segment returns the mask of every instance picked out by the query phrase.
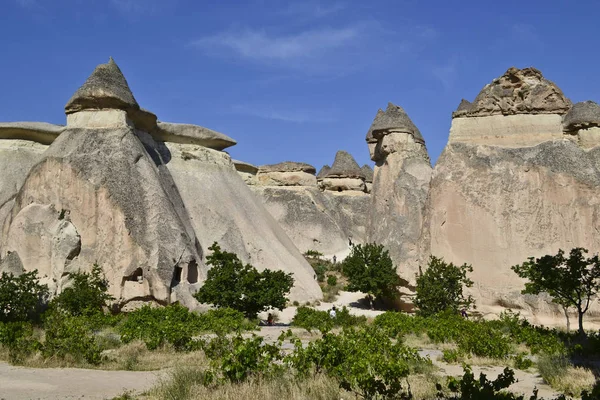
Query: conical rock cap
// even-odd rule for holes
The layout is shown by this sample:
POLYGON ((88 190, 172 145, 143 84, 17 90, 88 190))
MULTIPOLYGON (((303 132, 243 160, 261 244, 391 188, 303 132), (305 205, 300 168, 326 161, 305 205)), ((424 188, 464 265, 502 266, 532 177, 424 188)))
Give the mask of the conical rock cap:
MULTIPOLYGON (((416 142, 424 144, 424 140, 419 130, 402 108, 390 102, 387 107, 385 112, 378 111, 369 132, 374 138, 388 130, 397 130, 411 134, 416 142)), ((369 141, 369 134, 367 134, 367 141, 369 141)))
POLYGON ((338 151, 336 154, 335 160, 331 168, 326 177, 350 177, 365 178, 365 177, 358 164, 352 156, 348 152, 344 151, 338 151))
POLYGON ((88 109, 107 109, 138 110, 139 106, 133 95, 123 74, 111 56, 108 63, 98 65, 83 85, 78 89, 65 106, 65 113, 69 114, 88 109))

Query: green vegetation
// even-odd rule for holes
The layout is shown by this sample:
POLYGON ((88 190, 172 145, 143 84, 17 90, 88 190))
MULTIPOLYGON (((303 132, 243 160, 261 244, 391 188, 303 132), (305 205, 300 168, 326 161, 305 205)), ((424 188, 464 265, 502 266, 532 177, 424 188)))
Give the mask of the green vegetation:
POLYGON ((387 250, 381 245, 371 243, 369 244, 352 246, 351 254, 345 259, 342 265, 342 271, 349 281, 348 290, 367 293, 372 305, 373 298, 380 300, 392 299, 397 296, 397 289, 401 285, 402 281, 398 275, 387 250))
POLYGON ((266 270, 259 272, 249 264, 244 265, 235 254, 220 250, 220 246, 216 242, 208 249, 213 251, 207 258, 207 264, 212 266, 207 275, 207 279, 195 296, 198 301, 215 305, 219 307, 228 307, 242 312, 249 318, 256 318, 258 313, 272 308, 283 309, 287 301, 286 296, 290 291, 293 285, 292 275, 279 271, 266 270))
POLYGON ((48 296, 48 286, 39 284, 37 276, 37 270, 33 271, 16 276, 3 272, 0 278, 0 323, 32 321, 38 321, 45 302, 48 296))
MULTIPOLYGON (((598 255, 588 258, 584 256, 588 251, 582 248, 573 248, 570 253, 569 258, 565 258, 563 250, 559 250, 555 256, 547 255, 537 259, 532 257, 525 263, 511 267, 520 277, 530 280, 525 285, 524 294, 538 294, 542 292, 548 293, 556 303, 561 305, 565 310, 570 307, 576 308, 578 315, 578 330, 581 335, 585 335, 583 324, 584 314, 588 311, 591 299, 600 292, 600 259, 598 255)), ((564 312, 567 317, 567 330, 569 327, 568 314, 564 312)))
POLYGON ((456 313, 461 309, 468 309, 474 302, 471 296, 465 296, 463 293, 463 287, 471 287, 474 283, 467 277, 467 273, 473 270, 471 266, 466 264, 460 266, 456 266, 452 263, 445 263, 443 259, 431 256, 429 262, 427 270, 423 273, 420 268, 417 278, 416 295, 414 303, 417 308, 420 315, 427 316, 437 314, 441 312, 450 311, 456 313))
POLYGON ((348 327, 366 324, 366 317, 362 316, 355 316, 350 314, 349 310, 345 307, 337 310, 334 318, 331 317, 327 311, 320 311, 304 306, 298 308, 292 321, 292 325, 306 329, 307 331, 318 330, 323 333, 328 332, 335 327, 348 327))

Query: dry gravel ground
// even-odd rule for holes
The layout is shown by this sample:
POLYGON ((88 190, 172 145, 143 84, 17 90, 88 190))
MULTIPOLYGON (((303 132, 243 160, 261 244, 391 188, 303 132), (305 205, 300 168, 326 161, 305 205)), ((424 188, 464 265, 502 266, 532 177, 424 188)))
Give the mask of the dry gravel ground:
POLYGON ((41 399, 45 400, 64 399, 109 399, 119 395, 128 390, 139 393, 152 387, 162 374, 156 371, 145 372, 111 371, 91 370, 68 368, 29 368, 17 367, 4 363, 0 363, 0 399, 9 400, 41 399))

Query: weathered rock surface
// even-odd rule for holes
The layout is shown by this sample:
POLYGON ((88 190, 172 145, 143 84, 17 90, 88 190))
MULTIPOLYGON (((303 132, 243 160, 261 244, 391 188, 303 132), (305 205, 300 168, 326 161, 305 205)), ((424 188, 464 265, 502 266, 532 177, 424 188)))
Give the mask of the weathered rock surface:
POLYGON ((121 304, 140 299, 165 303, 170 301, 171 287, 183 280, 195 283, 206 275, 194 239, 179 218, 182 210, 175 210, 174 194, 164 187, 157 166, 135 134, 133 127, 116 126, 112 128, 69 128, 50 146, 41 159, 31 170, 16 198, 15 203, 4 224, 2 238, 1 255, 17 251, 26 269, 37 268, 60 289, 61 283, 58 278, 73 270, 88 270, 97 262, 103 269, 111 285, 110 292, 121 304), (69 222, 60 218, 65 214, 69 214, 69 222), (143 276, 142 283, 138 283, 137 275, 143 276))
POLYGON ((304 302, 322 298, 322 293, 313 276, 314 272, 290 239, 265 208, 259 199, 242 180, 229 156, 225 153, 193 144, 166 143, 170 161, 167 165, 187 210, 191 217, 191 222, 201 247, 206 250, 216 240, 224 250, 236 253, 244 262, 250 263, 261 270, 265 268, 283 270, 294 274, 295 284, 289 299, 304 302))
POLYGON ((361 169, 361 170, 365 176, 365 181, 366 191, 367 193, 371 193, 374 176, 374 172, 372 168, 369 165, 365 164, 361 169))
POLYGON ((0 139, 6 139, 27 140, 46 145, 50 144, 55 140, 57 136, 65 130, 65 126, 57 125, 41 122, 0 122, 0 139))
POLYGON ((157 123, 158 128, 156 132, 152 132, 153 136, 160 141, 187 144, 194 144, 218 150, 222 150, 229 147, 233 146, 238 143, 233 139, 223 134, 198 125, 174 123, 162 122, 157 123))
POLYGON ((289 161, 276 164, 259 166, 258 172, 256 176, 258 184, 268 186, 317 186, 317 180, 315 175, 316 171, 315 167, 306 163, 292 162, 289 161))
POLYGON ((572 106, 571 102, 554 83, 544 78, 541 72, 534 68, 518 69, 512 66, 503 75, 484 87, 472 104, 465 100, 461 102, 453 117, 478 117, 494 115, 540 114, 557 114, 564 115, 572 106))
POLYGON ((252 185, 259 184, 257 180, 256 175, 258 171, 258 167, 253 165, 249 163, 238 160, 232 160, 234 166, 238 173, 242 178, 244 182, 248 185, 252 185))
POLYGON ((332 168, 328 165, 324 165, 319 171, 317 175, 317 180, 320 180, 328 174, 331 169, 332 168))
POLYGON ((405 112, 401 108, 390 103, 385 113, 378 112, 367 136, 371 157, 376 162, 373 181, 367 238, 369 242, 381 243, 388 249, 401 277, 412 283, 419 266, 421 255, 421 239, 425 217, 425 210, 432 170, 427 152, 421 134, 405 112))
POLYGON ((454 263, 468 263, 473 265, 474 292, 481 310, 497 313, 504 307, 519 308, 537 322, 564 321, 562 310, 542 297, 519 295, 524 283, 510 268, 532 256, 555 254, 561 248, 567 251, 575 247, 585 247, 596 253, 600 247, 600 200, 597 194, 600 189, 600 149, 594 124, 595 104, 581 103, 567 114, 570 104, 557 86, 543 78, 536 69, 511 70, 485 87, 469 109, 467 104, 454 114, 449 142, 436 164, 431 181, 423 241, 432 254, 454 263))

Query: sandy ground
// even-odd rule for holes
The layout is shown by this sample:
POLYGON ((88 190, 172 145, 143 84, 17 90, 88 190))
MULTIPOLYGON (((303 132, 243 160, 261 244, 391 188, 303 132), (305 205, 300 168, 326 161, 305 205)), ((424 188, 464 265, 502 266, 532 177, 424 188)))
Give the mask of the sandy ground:
POLYGON ((126 391, 142 392, 152 387, 162 374, 157 371, 145 372, 111 371, 91 370, 68 368, 29 368, 17 367, 4 363, 0 363, 0 399, 9 400, 42 399, 46 400, 63 399, 108 399, 122 394, 126 391))

